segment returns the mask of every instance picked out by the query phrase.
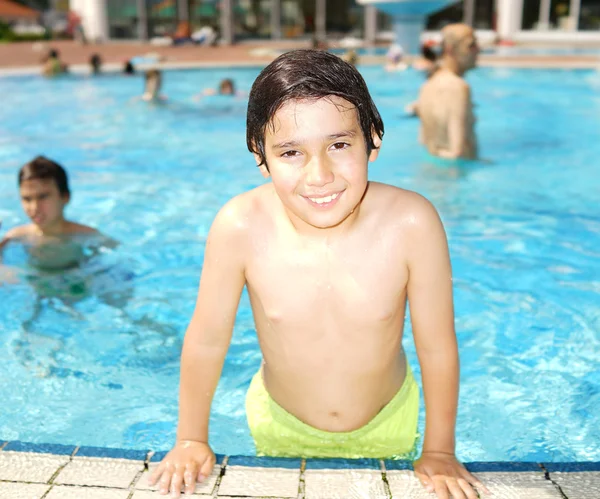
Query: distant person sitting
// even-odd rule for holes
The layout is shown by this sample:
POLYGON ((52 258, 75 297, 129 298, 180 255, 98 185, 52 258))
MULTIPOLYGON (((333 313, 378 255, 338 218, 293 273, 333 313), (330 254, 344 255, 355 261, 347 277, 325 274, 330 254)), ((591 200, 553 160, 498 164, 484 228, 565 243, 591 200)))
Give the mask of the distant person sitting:
POLYGON ((47 77, 51 77, 66 73, 68 68, 66 64, 61 61, 59 52, 55 49, 51 49, 43 61, 42 74, 47 77))
POLYGON ((142 100, 150 102, 156 102, 161 101, 166 99, 165 96, 160 94, 162 83, 162 75, 160 71, 156 69, 152 69, 145 72, 145 87, 144 92, 142 96, 142 100))
POLYGON ((442 56, 439 67, 423 85, 418 99, 417 110, 421 123, 420 139, 430 154, 443 158, 452 159, 462 158, 469 159, 477 159, 478 151, 474 127, 475 123, 470 87, 462 77, 468 70, 475 67, 479 50, 473 29, 465 24, 451 24, 442 29, 442 56))
POLYGON ((0 243, 0 249, 15 240, 28 245, 30 256, 34 264, 40 267, 51 269, 68 268, 78 264, 84 257, 81 246, 70 242, 73 235, 101 235, 96 229, 67 220, 64 216, 64 210, 71 197, 66 171, 57 163, 43 156, 38 156, 21 168, 18 175, 19 190, 23 209, 31 221, 29 224, 16 227, 8 231, 0 243))
POLYGON ((403 71, 407 69, 408 65, 403 61, 404 55, 404 51, 400 45, 393 44, 389 49, 386 55, 386 61, 385 70, 389 72, 399 71, 403 71))
POLYGON ((99 75, 101 72, 102 60, 99 54, 95 53, 90 58, 89 65, 90 63, 91 73, 93 75, 99 75))
POLYGON ((126 75, 134 75, 135 73, 135 68, 131 60, 126 60, 123 65, 122 73, 126 75))

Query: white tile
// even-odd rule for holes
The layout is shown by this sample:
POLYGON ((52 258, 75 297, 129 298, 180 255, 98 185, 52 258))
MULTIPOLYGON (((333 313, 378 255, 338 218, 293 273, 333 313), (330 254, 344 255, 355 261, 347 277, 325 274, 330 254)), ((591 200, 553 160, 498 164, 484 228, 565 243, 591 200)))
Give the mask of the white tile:
MULTIPOLYGON (((491 499, 560 499, 561 495, 550 481, 546 480, 543 473, 508 473, 477 473, 473 474, 490 490, 490 495, 482 496, 491 499)), ((414 499, 435 499, 435 494, 426 492, 412 471, 387 471, 386 476, 393 499, 407 498, 414 499)))
MULTIPOLYGON (((210 495, 214 489, 217 479, 221 472, 221 468, 219 465, 215 465, 210 476, 205 479, 202 483, 196 485, 195 494, 205 494, 210 495)), ((157 485, 151 486, 148 482, 149 478, 158 465, 160 463, 150 463, 148 472, 143 473, 143 474, 135 485, 135 489, 144 490, 156 490, 158 489, 157 485)))
POLYGON ((123 489, 100 488, 90 487, 64 486, 54 486, 48 495, 43 499, 127 499, 130 493, 129 490, 123 489))
POLYGON ((569 499, 577 499, 600 498, 600 472, 554 472, 549 475, 560 487, 569 499))
POLYGON ((490 495, 484 497, 492 499, 562 499, 561 495, 553 484, 548 480, 546 480, 544 473, 540 472, 484 472, 474 474, 490 491, 490 495))
POLYGON ((390 492, 393 499, 434 499, 436 496, 432 493, 428 493, 414 474, 414 472, 406 470, 391 470, 386 472, 386 479, 389 485, 390 492))
POLYGON ((55 484, 79 485, 88 486, 99 486, 119 488, 128 488, 131 484, 138 473, 144 469, 144 462, 119 459, 91 458, 80 458, 74 457, 72 461, 63 469, 54 481, 55 484))
MULTIPOLYGON (((137 490, 132 497, 132 499, 160 499, 158 498, 166 499, 170 499, 170 495, 161 495, 158 491, 137 490)), ((186 499, 184 498, 194 497, 200 499, 208 499, 214 496, 202 494, 194 494, 194 496, 186 496, 182 494, 180 499, 186 499)))
POLYGON ((387 499, 388 497, 381 472, 372 470, 309 470, 305 470, 305 499, 342 499, 367 497, 370 499, 387 499))
POLYGON ((298 495, 300 476, 300 470, 293 470, 278 468, 267 468, 236 466, 227 466, 225 474, 221 479, 221 483, 218 490, 219 496, 277 497, 290 498, 296 498, 298 495))
POLYGON ((60 467, 69 462, 70 456, 59 456, 47 454, 16 452, 10 451, 2 451, 0 454, 0 480, 15 481, 46 483, 55 473, 60 467))
POLYGON ((0 499, 40 499, 50 487, 49 485, 0 482, 0 499))

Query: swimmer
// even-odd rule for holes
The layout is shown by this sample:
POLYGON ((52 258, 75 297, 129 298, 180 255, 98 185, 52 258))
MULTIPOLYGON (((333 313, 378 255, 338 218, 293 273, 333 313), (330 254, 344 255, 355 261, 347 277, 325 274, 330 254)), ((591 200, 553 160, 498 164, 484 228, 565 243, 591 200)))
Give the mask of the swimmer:
POLYGON ((442 58, 438 68, 422 86, 418 100, 416 111, 421 121, 420 139, 431 155, 449 159, 476 159, 479 154, 475 132, 475 121, 470 86, 464 79, 464 74, 475 66, 479 50, 473 29, 466 24, 451 24, 442 29, 442 58))
POLYGON ((18 181, 22 207, 32 223, 13 228, 6 233, 0 244, 0 250, 12 242, 21 242, 27 246, 32 263, 38 267, 52 270, 68 268, 79 264, 84 257, 83 249, 76 241, 78 237, 84 236, 88 237, 101 235, 97 230, 91 227, 67 220, 64 215, 65 208, 70 199, 70 193, 66 171, 58 163, 39 155, 20 169, 18 176, 18 181))
POLYGON ((401 343, 408 302, 422 375, 426 407, 426 423, 422 455, 414 464, 415 473, 429 492, 435 491, 439 498, 476 499, 475 487, 486 490, 460 463, 455 454, 455 421, 458 401, 459 361, 454 323, 451 268, 445 232, 434 206, 415 192, 368 180, 368 165, 377 159, 385 127, 363 79, 356 68, 324 50, 293 50, 278 57, 259 74, 250 91, 247 115, 247 144, 262 175, 271 181, 231 199, 218 213, 209 231, 196 306, 185 335, 181 364, 179 420, 175 445, 154 471, 149 483, 158 483, 161 494, 193 493, 196 481, 210 475, 216 460, 207 438, 211 404, 229 346, 242 290, 247 287, 264 362, 250 384, 246 400, 247 419, 259 455, 287 457, 380 458, 411 454, 416 444, 420 393, 401 343))
POLYGON ((389 72, 399 71, 403 71, 407 69, 408 65, 403 61, 404 52, 401 46, 394 43, 389 49, 386 55, 386 61, 385 70, 389 72))
POLYGON ((145 87, 144 92, 142 96, 142 100, 149 102, 154 102, 166 100, 166 96, 160 94, 162 83, 162 73, 156 69, 152 69, 145 72, 145 87))
POLYGON ((232 79, 226 78, 219 83, 218 90, 212 89, 213 88, 206 89, 200 94, 195 95, 193 98, 195 100, 200 100, 204 96, 216 95, 229 96, 240 96, 244 95, 243 92, 236 91, 234 82, 232 79))

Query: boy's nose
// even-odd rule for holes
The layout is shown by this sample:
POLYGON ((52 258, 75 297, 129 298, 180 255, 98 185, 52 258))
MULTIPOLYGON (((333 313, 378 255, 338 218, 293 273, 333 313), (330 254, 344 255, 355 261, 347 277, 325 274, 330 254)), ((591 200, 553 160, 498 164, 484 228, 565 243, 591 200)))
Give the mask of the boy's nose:
POLYGON ((326 159, 318 157, 314 157, 306 166, 306 175, 305 179, 307 185, 321 186, 332 182, 334 178, 333 173, 326 159))

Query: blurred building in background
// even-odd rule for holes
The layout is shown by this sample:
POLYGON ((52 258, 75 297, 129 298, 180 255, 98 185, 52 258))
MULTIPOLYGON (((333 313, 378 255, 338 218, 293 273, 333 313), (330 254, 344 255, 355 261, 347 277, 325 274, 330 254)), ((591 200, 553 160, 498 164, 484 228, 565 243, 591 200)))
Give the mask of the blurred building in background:
MULTIPOLYGON (((48 0, 51 5, 64 9, 65 2, 80 17, 87 39, 100 41, 110 39, 147 39, 170 36, 180 30, 183 23, 191 33, 209 27, 216 32, 221 43, 227 44, 250 39, 284 39, 313 38, 337 40, 345 37, 373 42, 392 38, 390 19, 371 5, 363 7, 354 0, 48 0)), ((550 41, 561 40, 570 41, 589 40, 600 41, 600 0, 462 0, 428 17, 427 30, 436 31, 451 22, 465 22, 480 30, 498 34, 501 39, 518 41, 529 40, 550 41)))

